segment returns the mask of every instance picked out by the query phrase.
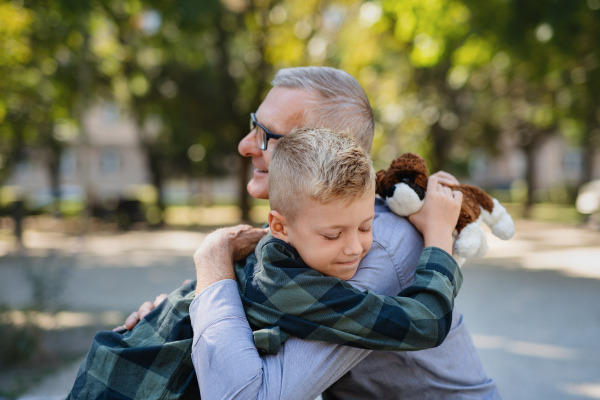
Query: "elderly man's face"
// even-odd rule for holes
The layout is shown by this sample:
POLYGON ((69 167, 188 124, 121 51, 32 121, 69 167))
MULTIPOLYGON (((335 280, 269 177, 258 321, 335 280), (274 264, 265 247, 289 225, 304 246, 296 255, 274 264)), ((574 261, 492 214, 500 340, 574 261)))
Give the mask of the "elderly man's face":
MULTIPOLYGON (((304 90, 279 87, 274 87, 268 94, 256 113, 257 121, 273 133, 284 135, 288 134, 296 127, 302 126, 303 113, 307 102, 312 99, 311 95, 304 90)), ((274 139, 269 140, 267 150, 259 150, 255 136, 257 130, 253 130, 240 141, 237 149, 242 156, 252 157, 252 163, 255 168, 251 179, 247 186, 248 193, 255 198, 268 199, 268 171, 271 152, 278 141, 274 139)))

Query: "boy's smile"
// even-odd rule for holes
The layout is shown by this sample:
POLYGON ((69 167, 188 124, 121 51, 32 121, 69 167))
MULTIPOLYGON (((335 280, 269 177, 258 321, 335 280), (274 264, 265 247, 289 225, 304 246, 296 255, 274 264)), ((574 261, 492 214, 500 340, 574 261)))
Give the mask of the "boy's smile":
POLYGON ((293 245, 307 265, 325 275, 347 280, 353 277, 362 258, 367 254, 372 244, 372 225, 374 217, 374 196, 367 195, 362 198, 353 200, 350 204, 336 202, 324 204, 314 200, 303 200, 302 211, 291 224, 286 224, 284 240, 293 245))

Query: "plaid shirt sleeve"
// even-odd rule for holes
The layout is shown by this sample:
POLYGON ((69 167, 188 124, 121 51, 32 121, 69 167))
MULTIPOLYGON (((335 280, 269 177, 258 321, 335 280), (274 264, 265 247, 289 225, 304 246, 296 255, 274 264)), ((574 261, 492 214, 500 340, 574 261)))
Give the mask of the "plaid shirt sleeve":
POLYGON ((91 347, 79 370, 72 389, 66 399, 120 399, 124 400, 143 399, 179 400, 188 399, 198 400, 200 396, 197 380, 191 357, 191 351, 193 336, 188 307, 195 297, 196 282, 192 282, 174 291, 157 307, 138 323, 132 331, 120 332, 102 331, 95 336, 91 347))
POLYGON ((258 348, 264 352, 275 353, 290 334, 303 339, 318 340, 367 349, 394 351, 420 350, 440 345, 447 335, 451 325, 454 300, 462 283, 462 274, 455 260, 447 253, 439 248, 431 247, 424 249, 416 270, 414 283, 396 296, 381 296, 369 291, 361 292, 343 280, 325 276, 305 265, 294 248, 282 241, 271 237, 260 242, 254 257, 249 257, 244 265, 236 266, 238 285, 248 320, 255 331, 255 341, 258 348), (267 327, 278 327, 279 329, 259 330, 267 327))

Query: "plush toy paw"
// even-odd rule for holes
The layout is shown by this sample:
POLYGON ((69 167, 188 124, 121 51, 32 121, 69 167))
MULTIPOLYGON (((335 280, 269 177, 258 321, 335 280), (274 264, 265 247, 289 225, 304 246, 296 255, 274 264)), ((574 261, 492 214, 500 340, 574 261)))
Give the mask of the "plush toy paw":
MULTIPOLYGON (((453 255, 461 266, 466 258, 483 257, 488 251, 487 239, 482 227, 482 222, 489 226, 494 235, 504 240, 510 239, 514 234, 514 222, 504 207, 496 200, 479 188, 469 185, 457 185, 451 189, 463 192, 463 200, 459 217, 454 234, 453 255)), ((377 173, 377 194, 384 199, 391 210, 398 215, 407 216, 420 210, 423 204, 427 185, 428 175, 426 164, 423 158, 413 153, 406 153, 392 161, 388 170, 382 170, 377 173)))
POLYGON ((486 236, 481 226, 481 217, 475 221, 467 225, 455 236, 455 240, 453 244, 453 254, 465 259, 467 258, 482 257, 486 254, 488 249, 486 236))
POLYGON ((510 215, 504 207, 499 203, 497 199, 493 199, 493 209, 492 214, 486 211, 482 213, 484 221, 491 229, 493 234, 503 240, 508 240, 514 236, 514 223, 510 215))

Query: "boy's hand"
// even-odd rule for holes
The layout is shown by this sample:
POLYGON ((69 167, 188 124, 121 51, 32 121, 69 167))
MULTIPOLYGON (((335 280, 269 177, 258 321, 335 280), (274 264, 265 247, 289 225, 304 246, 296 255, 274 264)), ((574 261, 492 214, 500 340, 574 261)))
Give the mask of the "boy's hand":
POLYGON ((458 180, 451 174, 444 171, 439 171, 429 176, 431 177, 430 178, 434 177, 438 179, 438 183, 442 184, 443 186, 447 186, 451 187, 460 184, 458 180))
POLYGON ((451 254, 452 252, 452 234, 455 228, 459 215, 462 202, 462 193, 458 191, 453 191, 449 188, 439 183, 437 177, 433 176, 428 179, 427 191, 423 207, 416 213, 409 216, 410 222, 420 231, 424 238, 425 247, 433 246, 438 247, 451 254))

